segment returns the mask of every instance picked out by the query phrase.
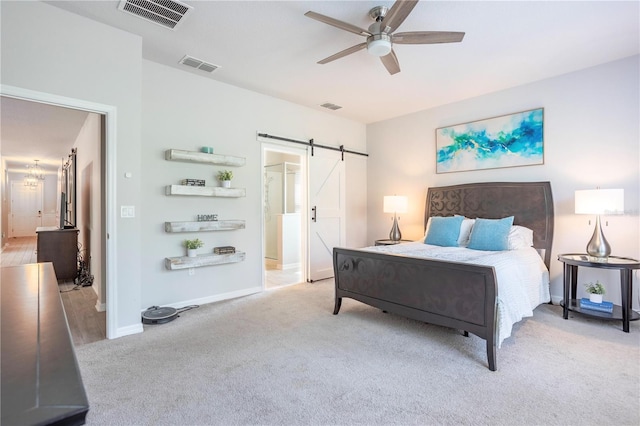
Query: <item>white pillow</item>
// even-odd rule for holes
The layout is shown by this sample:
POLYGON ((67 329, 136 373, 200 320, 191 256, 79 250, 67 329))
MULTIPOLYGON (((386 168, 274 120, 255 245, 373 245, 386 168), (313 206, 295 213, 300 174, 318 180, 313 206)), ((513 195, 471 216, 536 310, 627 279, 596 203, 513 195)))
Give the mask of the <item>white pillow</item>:
POLYGON ((465 247, 468 245, 470 236, 473 226, 475 223, 475 219, 465 218, 461 225, 460 234, 458 240, 458 245, 465 247))
POLYGON ((514 250, 533 246, 533 232, 531 229, 521 226, 513 225, 510 230, 508 237, 508 250, 514 250))

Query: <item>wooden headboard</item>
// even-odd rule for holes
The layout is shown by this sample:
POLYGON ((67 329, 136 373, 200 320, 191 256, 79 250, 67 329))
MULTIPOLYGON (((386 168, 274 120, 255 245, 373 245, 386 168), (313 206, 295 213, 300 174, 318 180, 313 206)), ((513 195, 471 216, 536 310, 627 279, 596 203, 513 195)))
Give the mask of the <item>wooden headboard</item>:
POLYGON ((480 218, 496 219, 510 216, 514 216, 514 225, 521 225, 533 230, 534 248, 543 251, 544 264, 550 269, 551 248, 553 239, 554 221, 554 208, 550 182, 488 182, 429 188, 426 199, 425 214, 425 228, 429 216, 443 216, 462 215, 469 218, 480 218))

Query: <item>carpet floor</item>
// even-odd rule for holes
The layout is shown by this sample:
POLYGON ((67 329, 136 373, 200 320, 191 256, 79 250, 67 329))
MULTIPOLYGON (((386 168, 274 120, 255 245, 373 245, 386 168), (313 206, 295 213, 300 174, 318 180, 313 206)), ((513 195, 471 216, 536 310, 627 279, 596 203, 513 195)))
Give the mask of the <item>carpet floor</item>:
POLYGON ((540 305, 532 317, 521 321, 497 352, 497 372, 487 369, 485 342, 476 336, 463 337, 462 332, 402 318, 345 298, 339 315, 333 316, 333 281, 328 280, 309 284, 301 284, 228 301, 210 304, 182 313, 179 319, 160 325, 145 325, 145 333, 83 345, 75 349, 90 403, 87 425, 528 425, 640 425, 640 321, 632 322, 630 334, 622 332, 620 322, 594 320, 577 314, 564 321, 560 306, 540 305))

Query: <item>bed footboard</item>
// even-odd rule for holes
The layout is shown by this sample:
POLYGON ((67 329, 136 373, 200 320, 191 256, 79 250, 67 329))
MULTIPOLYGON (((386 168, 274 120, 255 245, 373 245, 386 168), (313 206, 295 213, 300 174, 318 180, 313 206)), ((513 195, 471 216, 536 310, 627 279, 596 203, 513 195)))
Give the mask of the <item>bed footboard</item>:
POLYGON ((334 315, 339 312, 342 298, 347 297, 381 309, 420 321, 470 332, 486 340, 488 366, 491 371, 496 371, 496 297, 497 291, 494 267, 425 259, 400 255, 341 248, 334 248, 335 298, 334 315))

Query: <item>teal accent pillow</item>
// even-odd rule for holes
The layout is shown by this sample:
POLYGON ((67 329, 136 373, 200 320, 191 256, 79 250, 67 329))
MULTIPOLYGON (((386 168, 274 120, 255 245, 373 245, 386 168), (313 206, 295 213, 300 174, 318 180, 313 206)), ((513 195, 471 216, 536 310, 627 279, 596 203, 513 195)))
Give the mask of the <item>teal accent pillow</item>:
POLYGON ((424 243, 428 244, 447 247, 458 246, 458 239, 462 222, 464 217, 460 216, 446 217, 434 217, 436 216, 430 218, 431 222, 424 243))
POLYGON ((478 218, 475 223, 471 232, 468 248, 471 249, 489 251, 499 251, 508 250, 508 238, 514 217, 510 216, 502 219, 486 219, 478 218))

